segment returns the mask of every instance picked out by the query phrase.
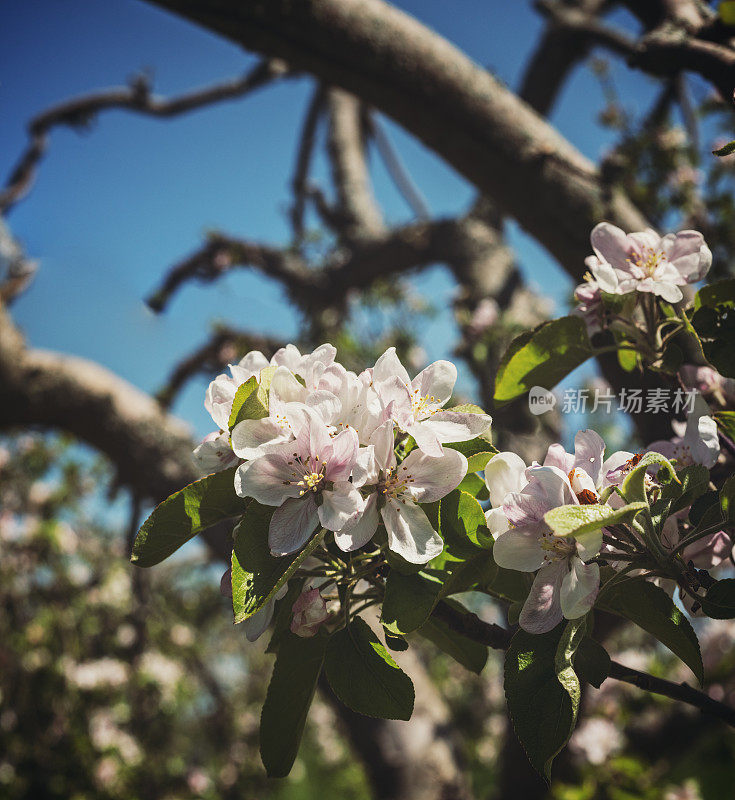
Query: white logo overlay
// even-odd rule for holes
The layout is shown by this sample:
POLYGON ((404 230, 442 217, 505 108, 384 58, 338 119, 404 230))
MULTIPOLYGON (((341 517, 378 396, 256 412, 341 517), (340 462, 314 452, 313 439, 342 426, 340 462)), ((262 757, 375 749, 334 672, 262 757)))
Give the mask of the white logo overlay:
POLYGON ((529 409, 533 415, 540 415, 553 409, 556 404, 557 400, 556 396, 550 391, 540 386, 535 386, 530 389, 528 400, 529 409))

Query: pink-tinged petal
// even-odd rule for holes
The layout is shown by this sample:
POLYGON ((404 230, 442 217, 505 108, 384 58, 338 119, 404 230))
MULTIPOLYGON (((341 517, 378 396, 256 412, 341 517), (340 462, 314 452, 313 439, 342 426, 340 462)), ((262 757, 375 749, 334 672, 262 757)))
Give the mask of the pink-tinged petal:
POLYGON ((427 455, 419 449, 414 449, 397 468, 397 478, 406 480, 412 497, 419 503, 430 503, 440 499, 457 487, 467 473, 467 460, 465 456, 457 451, 449 449, 443 449, 440 457, 433 457, 427 455))
POLYGON ((412 382, 412 388, 422 398, 426 398, 429 405, 433 407, 440 407, 450 399, 457 379, 457 369, 453 363, 445 360, 439 360, 428 366, 417 375, 412 382))
POLYGON ((327 425, 332 425, 339 415, 341 410, 341 404, 339 399, 333 392, 322 390, 317 390, 306 396, 305 403, 307 406, 315 410, 327 425))
POLYGON ((272 447, 286 442, 291 439, 291 435, 269 417, 261 419, 249 419, 241 421, 233 428, 231 437, 232 448, 239 457, 248 460, 252 460, 268 453, 272 447))
POLYGON ((323 364, 327 367, 333 364, 336 358, 337 350, 332 344, 324 343, 315 349, 310 355, 306 356, 307 359, 314 362, 319 362, 323 364))
POLYGON ((502 511, 513 526, 523 526, 541 522, 545 513, 549 509, 543 497, 525 492, 513 492, 505 496, 502 506, 502 511))
POLYGON ((359 442, 357 434, 351 427, 340 433, 331 440, 331 451, 328 456, 325 478, 332 481, 346 481, 350 476, 355 463, 359 447, 359 442))
POLYGON ((377 463, 375 455, 375 445, 368 445, 370 446, 360 448, 352 472, 352 482, 355 487, 369 486, 377 483, 380 470, 377 463))
POLYGON ((340 481, 335 483, 332 491, 322 491, 322 502, 318 509, 319 520, 324 528, 331 531, 339 531, 357 515, 361 514, 365 506, 365 501, 360 492, 348 481, 340 481))
POLYGON ((230 371, 237 384, 241 385, 254 376, 259 376, 261 370, 270 365, 265 356, 259 351, 250 351, 239 361, 237 365, 230 365, 230 371))
POLYGON ((634 245, 635 251, 640 255, 644 255, 646 251, 658 251, 663 249, 663 245, 662 240, 658 233, 651 229, 647 229, 646 231, 630 233, 628 239, 634 245))
POLYGON ((683 550, 682 556, 686 564, 691 560, 698 569, 711 569, 729 558, 733 546, 730 538, 723 530, 702 538, 683 550))
POLYGON ((388 378, 383 382, 376 384, 376 391, 383 408, 388 409, 390 418, 394 419, 401 425, 408 425, 413 419, 413 415, 409 388, 400 378, 393 376, 388 378))
POLYGON ((200 473, 204 475, 223 470, 238 463, 239 460, 230 447, 227 434, 218 431, 209 434, 193 452, 193 459, 200 473))
POLYGON ((600 573, 598 564, 584 564, 579 558, 571 557, 569 565, 570 569, 562 581, 560 599, 563 616, 567 619, 576 619, 587 613, 593 606, 599 591, 600 573))
POLYGON ((530 494, 542 500, 546 511, 562 505, 575 504, 579 502, 571 487, 568 476, 559 469, 551 466, 531 466, 526 471, 526 476, 529 482, 523 493, 530 494))
POLYGON ((650 290, 653 294, 662 297, 666 302, 673 303, 680 302, 683 298, 683 294, 679 287, 676 285, 667 281, 653 281, 650 290))
POLYGON ((429 426, 435 434, 440 444, 466 441, 487 433, 492 421, 490 415, 448 411, 439 411, 420 423, 429 426))
POLYGON ((602 467, 602 483, 600 488, 605 488, 610 485, 617 485, 623 477, 616 474, 634 455, 627 451, 617 451, 604 461, 602 467), (610 477, 610 473, 613 473, 613 478, 610 477))
MULTIPOLYGON (((300 487, 295 484, 301 480, 302 475, 295 475, 294 466, 288 463, 292 446, 290 442, 284 447, 288 448, 287 455, 282 452, 268 454, 243 464, 236 470, 234 483, 236 493, 241 497, 252 497, 258 502, 265 505, 280 506, 287 498, 299 497, 300 487)), ((282 450, 285 445, 279 445, 282 450)))
POLYGON ((554 443, 548 449, 547 453, 542 466, 552 466, 556 467, 566 474, 570 471, 574 465, 574 456, 566 452, 565 448, 560 443, 554 443))
POLYGON ((294 373, 301 367, 303 357, 298 349, 292 344, 286 345, 288 346, 278 349, 271 359, 271 365, 278 366, 284 366, 294 373))
POLYGON ((398 377, 406 386, 410 386, 410 379, 408 373, 397 356, 395 347, 389 347, 377 360, 373 369, 373 382, 377 384, 381 383, 393 377, 398 377))
POLYGON ((283 403, 296 402, 304 402, 308 392, 305 387, 298 381, 293 373, 287 368, 283 366, 279 366, 274 373, 269 390, 269 404, 275 398, 283 403))
POLYGON ((510 524, 507 519, 501 508, 492 508, 485 512, 486 526, 493 537, 496 538, 503 534, 510 529, 510 524))
POLYGON ((484 478, 488 489, 490 501, 494 509, 499 509, 502 505, 506 496, 510 493, 522 491, 526 483, 525 475, 526 465, 520 456, 512 452, 500 452, 493 456, 485 467, 484 478))
POLYGON ((498 537, 493 546, 493 558, 500 567, 523 572, 532 572, 540 568, 544 563, 545 552, 541 546, 542 534, 546 529, 542 522, 521 527, 512 528, 498 537))
POLYGON ((568 571, 567 561, 562 560, 550 564, 539 571, 535 578, 528 596, 525 602, 519 618, 519 625, 527 632, 537 634, 545 633, 553 629, 563 618, 560 601, 561 585, 564 578, 568 571))
POLYGON ((410 501, 403 502, 389 498, 381 513, 388 536, 388 547, 409 563, 424 564, 440 554, 443 549, 443 540, 432 527, 424 511, 416 504, 410 501))
POLYGON ((318 588, 312 588, 304 591, 295 602, 292 609, 293 618, 290 627, 292 633, 304 638, 314 636, 317 632, 320 625, 328 618, 328 614, 325 601, 322 597, 318 588))
POLYGON ((405 431, 411 435, 416 442, 417 447, 427 455, 438 458, 442 455, 443 449, 438 435, 434 428, 427 421, 407 425, 404 427, 405 431))
POLYGON ((351 552, 363 546, 372 538, 376 531, 379 523, 379 515, 377 505, 377 496, 374 492, 367 499, 364 510, 355 520, 347 523, 341 530, 334 533, 334 540, 338 547, 345 552, 351 552))
POLYGON ((223 597, 232 598, 232 571, 229 567, 223 574, 221 578, 220 585, 220 593, 223 597))
POLYGON ((229 430, 229 419, 233 401, 237 388, 235 381, 223 373, 210 383, 205 394, 205 407, 220 430, 229 430))
POLYGON ((608 263, 604 262, 599 262, 592 270, 592 274, 595 282, 600 291, 610 294, 622 294, 618 274, 614 268, 608 263))
POLYGON ((255 642, 267 629, 273 617, 275 606, 275 599, 272 599, 267 603, 257 612, 247 619, 242 622, 241 626, 249 642, 255 642))
POLYGON ((595 226, 591 234, 591 243, 599 260, 610 264, 614 267, 625 270, 628 265, 627 260, 631 251, 631 245, 625 232, 610 223, 602 222, 595 226))
POLYGON ((708 468, 713 467, 717 461, 720 453, 720 446, 716 421, 710 415, 702 415, 697 421, 697 430, 696 437, 692 443, 692 455, 696 463, 699 463, 708 468))
POLYGON ((307 543, 319 522, 318 512, 313 493, 301 497, 289 499, 274 512, 269 526, 268 543, 273 556, 283 556, 299 551, 307 543))
POLYGON ((375 462, 378 469, 385 471, 394 465, 396 461, 394 449, 394 424, 392 420, 387 420, 380 425, 374 432, 370 438, 370 442, 374 447, 374 452, 375 462))
POLYGON ((605 445, 603 440, 594 430, 588 429, 575 434, 575 454, 574 467, 582 469, 592 480, 592 490, 601 483, 602 476, 601 471, 605 445))

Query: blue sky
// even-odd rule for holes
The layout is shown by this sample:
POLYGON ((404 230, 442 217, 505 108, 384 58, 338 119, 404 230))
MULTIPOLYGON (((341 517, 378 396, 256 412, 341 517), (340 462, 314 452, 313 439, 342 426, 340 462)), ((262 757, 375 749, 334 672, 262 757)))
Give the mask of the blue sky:
MULTIPOLYGON (((241 270, 210 287, 186 286, 162 316, 151 315, 142 302, 168 266, 198 246, 208 228, 275 243, 287 241, 286 213, 296 140, 312 84, 305 78, 286 82, 236 102, 226 103, 166 122, 117 111, 105 113, 86 132, 56 129, 33 191, 9 216, 9 224, 42 267, 32 288, 16 303, 13 313, 33 345, 81 355, 99 361, 148 392, 160 387, 173 364, 203 341, 213 320, 286 337, 296 334, 298 322, 276 283, 241 270)), ((0 53, 0 173, 4 180, 25 144, 24 123, 41 110, 72 95, 123 83, 131 75, 144 69, 152 74, 155 91, 168 95, 243 73, 255 60, 232 45, 138 0, 39 0, 6 3, 0 53)), ((529 2, 508 3, 504 0, 412 0, 395 3, 442 33, 514 88, 542 27, 529 2)), ((582 151, 595 160, 611 144, 610 135, 594 122, 601 100, 594 77, 582 67, 568 84, 552 119, 582 151)), ((460 213, 474 197, 473 189, 413 139, 390 124, 393 137, 435 214, 460 213)), ((511 224, 508 229, 526 277, 563 310, 571 285, 547 254, 511 224)), ((454 336, 448 305, 453 287, 442 270, 434 269, 420 286, 444 311, 427 327, 425 347, 432 357, 448 356, 454 336)), ((202 407, 204 381, 192 382, 174 409, 204 435, 211 426, 202 407)), ((645 109, 652 92, 650 82, 619 67, 615 77, 631 109, 645 109)), ((408 211, 380 167, 376 171, 376 190, 390 222, 409 219, 408 211)))

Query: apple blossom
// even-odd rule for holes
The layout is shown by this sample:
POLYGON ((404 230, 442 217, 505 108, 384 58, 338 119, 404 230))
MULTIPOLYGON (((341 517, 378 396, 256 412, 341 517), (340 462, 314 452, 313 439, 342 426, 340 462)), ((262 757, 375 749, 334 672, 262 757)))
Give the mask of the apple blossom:
POLYGON ((418 449, 414 450, 398 465, 394 450, 393 423, 389 419, 377 429, 368 447, 361 450, 353 475, 353 485, 369 491, 364 508, 342 529, 335 533, 335 542, 344 551, 354 550, 366 544, 375 533, 381 517, 387 531, 389 548, 410 563, 424 564, 443 551, 443 541, 418 503, 430 503, 440 499, 457 487, 467 472, 467 461, 464 455, 454 450, 442 448, 440 456, 430 456, 418 449))
MULTIPOLYGON (((588 281, 605 293, 622 295, 635 291, 652 293, 671 303, 679 302, 683 297, 680 286, 701 280, 708 271, 712 261, 712 255, 700 232, 688 230, 662 237, 652 230, 628 234, 610 223, 602 222, 593 229, 590 240, 596 255, 588 257, 585 262, 590 274, 588 281)), ((586 303, 582 284, 577 291, 586 303)))
POLYGON ((488 415, 444 410, 443 407, 452 395, 457 375, 456 366, 448 361, 436 361, 420 372, 412 381, 396 354, 395 348, 391 347, 378 359, 372 372, 373 382, 379 395, 386 407, 390 406, 393 418, 400 429, 413 436, 419 448, 429 455, 438 456, 442 455, 442 444, 469 440, 485 433, 491 424, 491 419, 488 415))
POLYGON ((284 555, 298 551, 308 540, 318 523, 328 530, 339 531, 352 516, 363 510, 364 502, 360 492, 348 481, 356 460, 359 443, 354 431, 348 428, 331 439, 329 430, 317 413, 306 406, 301 406, 305 418, 296 440, 275 446, 272 452, 240 465, 235 476, 235 490, 240 497, 252 497, 259 503, 278 507, 271 518, 268 542, 273 555, 284 555))
POLYGON ((305 588, 293 604, 292 611, 293 616, 290 627, 291 632, 303 638, 307 638, 315 635, 321 625, 329 616, 325 602, 318 588, 305 588))
POLYGON ((228 432, 216 431, 207 435, 193 452, 193 459, 201 474, 205 475, 226 469, 239 463, 239 458, 234 454, 230 445, 228 432))
POLYGON ((695 464, 701 464, 710 469, 716 463, 720 453, 720 448, 716 421, 710 414, 709 406, 698 393, 692 410, 687 416, 686 425, 675 421, 672 426, 680 434, 667 441, 658 441, 653 443, 648 447, 649 451, 658 452, 670 459, 676 459, 678 466, 685 466, 695 464))
MULTIPOLYGON (((285 583, 276 593, 262 608, 250 617, 243 621, 242 627, 249 642, 254 642, 263 634, 270 624, 274 614, 276 601, 282 598, 287 592, 287 586, 285 583)), ((222 576, 220 583, 220 593, 225 597, 232 598, 232 571, 230 567, 222 576)))
POLYGON ((528 483, 522 492, 513 492, 506 496, 502 509, 513 527, 495 540, 493 555, 498 566, 525 572, 537 572, 529 594, 523 606, 519 620, 521 627, 530 633, 544 633, 555 627, 563 618, 572 619, 582 616, 593 606, 599 589, 599 565, 584 563, 599 553, 602 543, 601 531, 580 538, 556 536, 544 520, 544 514, 551 509, 580 502, 566 474, 556 466, 531 466, 526 471, 528 483))

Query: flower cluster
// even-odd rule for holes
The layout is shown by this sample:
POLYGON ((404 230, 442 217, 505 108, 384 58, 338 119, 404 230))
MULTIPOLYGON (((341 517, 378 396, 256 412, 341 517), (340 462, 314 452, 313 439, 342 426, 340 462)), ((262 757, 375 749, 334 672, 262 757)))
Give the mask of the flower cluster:
POLYGON ((284 556, 301 550, 318 526, 332 532, 337 546, 346 553, 360 548, 370 541, 382 523, 386 531, 389 549, 411 563, 424 564, 440 553, 444 544, 419 504, 437 501, 458 486, 468 470, 466 456, 443 445, 470 440, 488 431, 491 419, 485 414, 443 409, 453 393, 457 368, 448 361, 435 361, 412 380, 392 347, 370 368, 357 375, 335 361, 336 348, 326 344, 303 356, 292 344, 278 351, 270 361, 257 351, 249 353, 226 374, 218 376, 207 389, 205 404, 218 428, 195 450, 195 457, 203 471, 238 465, 235 475, 236 494, 276 508, 270 522, 268 544, 273 555, 284 556), (230 418, 237 390, 254 376, 263 388, 268 380, 267 417, 242 419, 230 429, 230 418), (411 452, 397 454, 398 444, 411 452))
POLYGON ((576 287, 575 296, 579 303, 579 310, 593 327, 597 324, 603 294, 623 296, 644 293, 655 295, 670 303, 680 302, 683 298, 681 286, 698 282, 707 274, 712 262, 712 255, 700 232, 688 230, 662 237, 652 230, 627 234, 619 228, 607 222, 601 222, 593 229, 590 240, 595 253, 584 261, 589 271, 585 276, 585 282, 576 287))
POLYGON ((603 461, 605 446, 600 436, 591 429, 577 433, 574 454, 568 454, 560 444, 551 445, 542 464, 526 465, 519 456, 511 452, 498 453, 487 466, 484 474, 493 508, 486 513, 488 528, 497 538, 492 552, 499 566, 526 572, 537 572, 530 592, 524 604, 519 621, 522 627, 529 632, 542 633, 552 629, 564 618, 571 619, 583 616, 593 606, 599 588, 600 572, 598 563, 587 563, 599 554, 602 547, 602 530, 579 537, 558 537, 544 520, 544 513, 561 506, 599 504, 604 490, 613 484, 615 471, 631 460, 632 454, 621 450, 603 461))
MULTIPOLYGON (((574 619, 584 616, 594 605, 600 586, 600 563, 616 563, 618 556, 630 562, 632 551, 627 540, 618 538, 615 531, 603 528, 574 535, 558 535, 545 519, 546 512, 564 506, 606 506, 618 510, 626 503, 619 490, 625 478, 643 457, 626 451, 617 451, 604 460, 605 444, 597 432, 586 430, 576 434, 574 454, 567 453, 561 444, 551 445, 542 464, 534 463, 528 467, 516 453, 502 452, 492 458, 484 471, 491 507, 486 513, 487 527, 495 538, 493 556, 499 566, 536 575, 519 617, 520 626, 530 633, 544 633, 554 628, 563 618, 574 619)), ((720 453, 716 424, 699 395, 680 435, 649 445, 648 452, 670 457, 680 467, 698 465, 709 468, 715 464, 720 453)), ((685 563, 692 561, 698 569, 707 569, 719 565, 732 547, 729 537, 721 530, 692 541, 683 551, 685 563)), ((673 553, 689 531, 685 522, 688 512, 686 508, 667 519, 657 538, 664 552, 673 553)), ((645 487, 654 497, 660 488, 651 474, 645 474, 645 487)), ((672 594, 676 584, 668 579, 663 586, 672 594)), ((688 608, 695 605, 690 596, 688 608)))

